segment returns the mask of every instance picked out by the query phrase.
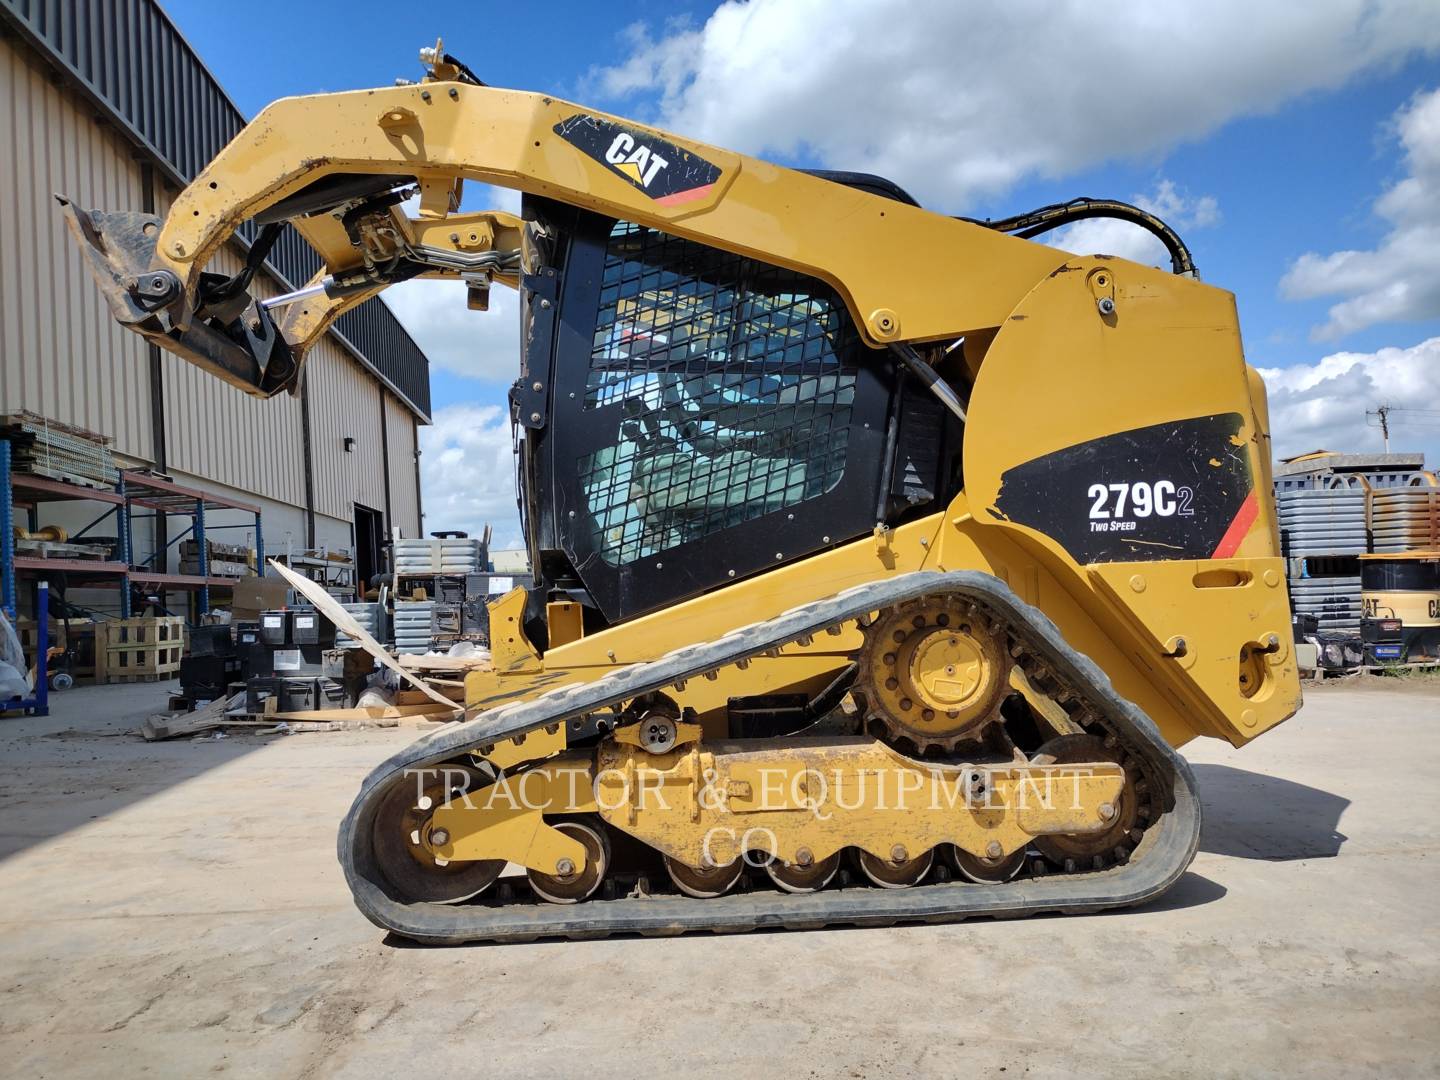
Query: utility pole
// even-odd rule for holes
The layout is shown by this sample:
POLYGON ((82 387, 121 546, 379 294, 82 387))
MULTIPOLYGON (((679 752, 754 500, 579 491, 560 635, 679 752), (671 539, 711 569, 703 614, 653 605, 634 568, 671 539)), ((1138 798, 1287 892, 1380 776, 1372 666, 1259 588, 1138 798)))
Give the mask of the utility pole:
POLYGON ((1390 450, 1389 444, 1388 415, 1391 410, 1390 404, 1379 405, 1374 411, 1367 410, 1367 417, 1374 416, 1378 417, 1379 423, 1382 433, 1384 453, 1388 454, 1390 450))

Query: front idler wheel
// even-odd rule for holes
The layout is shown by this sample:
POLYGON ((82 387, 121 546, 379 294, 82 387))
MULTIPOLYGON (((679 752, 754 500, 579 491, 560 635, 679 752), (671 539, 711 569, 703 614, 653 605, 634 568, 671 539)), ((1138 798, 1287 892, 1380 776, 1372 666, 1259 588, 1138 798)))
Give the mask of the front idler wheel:
POLYGON ((467 792, 475 792, 489 783, 477 769, 449 764, 422 772, 419 783, 415 774, 404 774, 382 798, 372 826, 373 851, 380 871, 403 902, 453 904, 468 901, 492 885, 504 868, 505 860, 448 861, 434 854, 427 841, 433 842, 430 823, 435 809, 467 792))

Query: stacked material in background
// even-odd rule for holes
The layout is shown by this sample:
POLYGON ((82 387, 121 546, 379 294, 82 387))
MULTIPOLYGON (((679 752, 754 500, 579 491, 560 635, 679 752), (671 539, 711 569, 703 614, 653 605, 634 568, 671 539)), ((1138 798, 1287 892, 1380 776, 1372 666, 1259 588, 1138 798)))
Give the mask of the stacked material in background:
POLYGON ((12 447, 12 468, 16 471, 95 488, 114 489, 120 476, 109 446, 111 439, 75 426, 56 422, 26 411, 20 411, 0 417, 0 434, 9 439, 12 447))
POLYGON ((395 651, 399 654, 424 654, 430 650, 432 637, 432 620, 435 602, 430 600, 408 601, 397 599, 394 604, 393 622, 395 651))
POLYGON ((1300 615, 1315 615, 1320 631, 1359 632, 1362 611, 1360 573, 1356 557, 1367 550, 1366 521, 1366 491, 1361 487, 1337 486, 1283 490, 1277 493, 1282 549, 1288 560, 1290 593, 1293 610, 1300 615))
POLYGON ((1440 550, 1440 488, 1428 486, 1411 486, 1400 488, 1374 490, 1369 493, 1367 501, 1368 525, 1373 538, 1373 550, 1378 553, 1393 553, 1440 550))
POLYGON ((185 618, 177 616, 157 616, 106 620, 97 624, 95 677, 98 683, 110 683, 171 680, 178 676, 184 651, 185 618))
POLYGON ((1366 552, 1365 492, 1362 488, 1320 488, 1281 491, 1277 496, 1283 551, 1287 557, 1357 555, 1366 552))
POLYGON ((436 539, 396 539, 393 543, 393 570, 398 577, 424 575, 460 575, 487 570, 482 563, 482 542, 479 538, 452 537, 436 539))
MULTIPOLYGON (((371 637, 382 644, 387 642, 389 635, 389 626, 384 605, 379 602, 357 602, 342 605, 345 611, 352 616, 371 637)), ((335 644, 336 649, 353 649, 360 648, 360 642, 337 629, 335 644)))
MULTIPOLYGON (((213 577, 246 577, 256 573, 253 566, 254 552, 245 545, 228 544, 207 540, 207 575, 213 577)), ((183 541, 180 546, 181 563, 180 572, 184 574, 199 575, 200 571, 198 542, 192 539, 183 541)))
POLYGON ((1358 630, 1362 613, 1361 591, 1362 583, 1359 573, 1352 575, 1335 575, 1292 578, 1289 584, 1292 607, 1296 613, 1316 616, 1318 628, 1323 631, 1358 630))

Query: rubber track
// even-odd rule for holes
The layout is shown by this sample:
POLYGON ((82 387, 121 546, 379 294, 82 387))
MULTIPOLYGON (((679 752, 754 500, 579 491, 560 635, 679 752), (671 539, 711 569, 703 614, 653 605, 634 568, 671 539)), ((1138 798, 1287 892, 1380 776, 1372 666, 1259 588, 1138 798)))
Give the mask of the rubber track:
POLYGON ((868 583, 702 644, 684 647, 653 661, 625 666, 590 683, 560 687, 532 700, 501 707, 441 728, 391 756, 370 773, 340 827, 337 852, 358 908, 377 926, 419 942, 522 941, 543 937, 593 938, 618 933, 665 935, 696 931, 738 932, 765 927, 810 928, 832 925, 874 926, 908 922, 944 922, 979 916, 1015 917, 1048 912, 1083 913, 1141 904, 1162 895, 1178 881, 1196 854, 1202 815, 1191 769, 1136 706, 1117 695, 1103 672, 1088 658, 1070 648, 1050 620, 991 575, 975 571, 931 572, 921 571, 868 583), (1006 623, 1006 631, 1092 706, 1105 728, 1146 761, 1149 773, 1169 786, 1158 798, 1162 811, 1125 864, 1098 871, 1025 878, 1001 884, 939 883, 898 890, 852 887, 799 895, 761 889, 702 900, 679 896, 592 900, 571 906, 486 900, 456 906, 403 902, 389 894, 371 853, 372 819, 386 788, 410 769, 432 767, 489 744, 598 710, 703 674, 905 601, 936 593, 959 594, 1006 623))

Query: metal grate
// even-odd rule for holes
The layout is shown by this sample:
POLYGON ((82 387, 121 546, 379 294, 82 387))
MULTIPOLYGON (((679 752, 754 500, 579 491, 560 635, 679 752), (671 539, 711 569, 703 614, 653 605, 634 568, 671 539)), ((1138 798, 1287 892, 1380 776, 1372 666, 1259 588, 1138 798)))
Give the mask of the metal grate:
POLYGON ((819 496, 840 482, 844 470, 860 343, 844 306, 828 287, 813 279, 628 223, 618 223, 612 231, 606 253, 585 402, 586 411, 617 407, 622 410, 617 440, 579 459, 579 475, 591 517, 594 546, 610 565, 623 565, 819 496))

